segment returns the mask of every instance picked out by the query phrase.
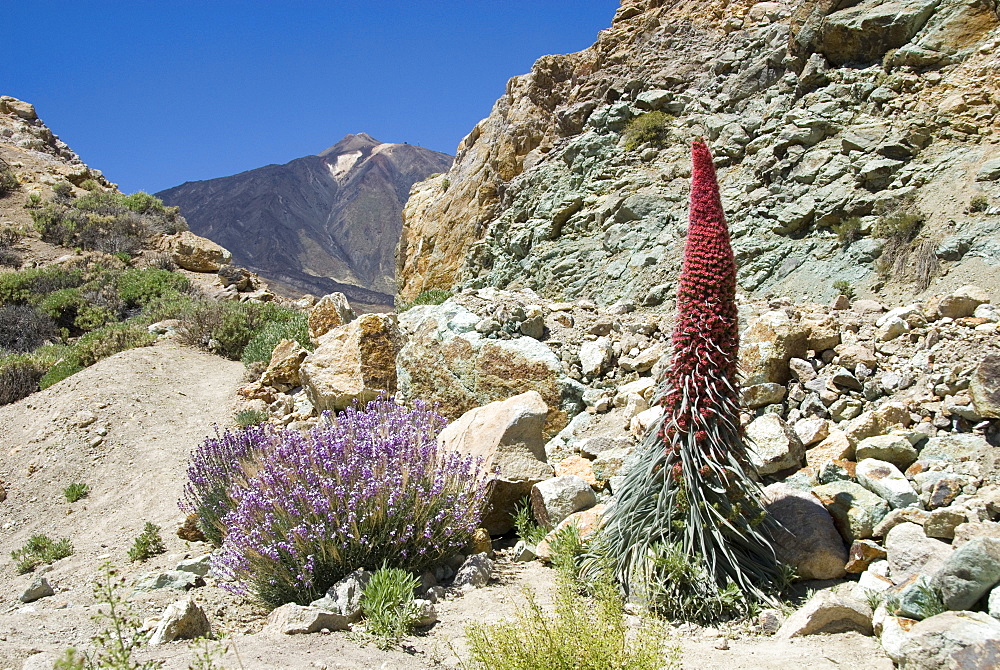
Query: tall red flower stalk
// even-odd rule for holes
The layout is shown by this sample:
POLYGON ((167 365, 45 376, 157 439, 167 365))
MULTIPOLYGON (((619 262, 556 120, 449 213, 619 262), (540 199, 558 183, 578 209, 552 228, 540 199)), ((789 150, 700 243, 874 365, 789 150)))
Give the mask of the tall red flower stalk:
MULTIPOLYGON (((689 226, 677 296, 677 318, 673 336, 673 361, 660 381, 658 401, 665 413, 645 438, 636 466, 628 474, 605 520, 603 535, 618 578, 628 586, 640 573, 650 580, 650 563, 663 546, 680 546, 686 556, 699 563, 714 584, 715 595, 733 583, 750 599, 767 599, 768 585, 775 583, 779 572, 770 540, 773 523, 761 504, 759 487, 749 475, 751 467, 739 418, 739 383, 737 369, 739 341, 736 293, 736 268, 711 154, 703 141, 693 143, 689 226)), ((712 592, 691 595, 711 597, 712 592)))

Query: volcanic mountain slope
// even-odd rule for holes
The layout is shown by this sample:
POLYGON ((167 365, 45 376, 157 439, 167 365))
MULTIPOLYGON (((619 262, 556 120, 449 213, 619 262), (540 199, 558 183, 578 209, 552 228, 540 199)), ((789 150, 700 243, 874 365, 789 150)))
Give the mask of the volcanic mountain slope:
POLYGON ((156 194, 168 204, 179 206, 193 232, 207 237, 233 251, 234 261, 264 276, 275 289, 293 296, 309 293, 320 295, 334 291, 344 292, 352 302, 373 306, 391 306, 395 292, 395 251, 401 227, 401 212, 413 183, 450 168, 451 156, 408 144, 382 143, 363 133, 349 136, 317 155, 303 157, 282 165, 271 165, 226 177, 183 184, 156 194))

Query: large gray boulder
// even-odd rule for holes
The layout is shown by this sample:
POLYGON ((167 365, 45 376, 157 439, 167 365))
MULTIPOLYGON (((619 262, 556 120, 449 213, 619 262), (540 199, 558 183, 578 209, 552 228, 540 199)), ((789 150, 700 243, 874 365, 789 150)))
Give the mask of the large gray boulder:
POLYGON ((316 608, 346 617, 352 623, 360 620, 362 613, 361 601, 363 592, 373 574, 363 568, 359 568, 342 579, 329 588, 323 597, 310 603, 310 607, 316 608))
POLYGON ((1000 539, 981 537, 970 541, 951 553, 933 577, 933 585, 939 589, 945 606, 951 610, 971 610, 978 601, 1000 582, 1000 539))
POLYGON ((348 617, 323 610, 317 607, 303 606, 293 603, 288 603, 273 610, 268 617, 264 632, 274 634, 283 634, 287 635, 316 633, 324 629, 331 631, 340 631, 349 630, 350 624, 348 617))
POLYGON ((914 523, 905 522, 894 527, 886 534, 885 547, 890 568, 890 577, 894 583, 900 584, 921 573, 932 574, 944 565, 953 550, 946 542, 926 536, 922 527, 914 523))
POLYGON ((804 606, 790 616, 782 625, 775 636, 780 639, 787 639, 801 636, 824 633, 841 633, 854 631, 867 635, 872 635, 872 611, 866 604, 828 591, 819 591, 804 606))
POLYGON ((530 391, 471 410, 446 427, 439 436, 439 443, 442 449, 474 456, 483 459, 483 472, 494 472, 489 501, 483 519, 483 526, 493 535, 503 534, 512 527, 511 516, 518 501, 530 493, 534 485, 551 477, 553 473, 552 467, 547 463, 542 433, 549 409, 538 391, 530 391))
POLYGON ((848 553, 829 513, 815 496, 783 483, 776 483, 765 488, 764 493, 767 511, 781 524, 774 545, 779 560, 796 568, 798 576, 804 579, 836 579, 844 576, 848 553))
POLYGON ((897 660, 902 670, 975 670, 998 667, 1000 660, 1000 622, 983 613, 962 611, 958 612, 946 612, 923 620, 913 626, 897 660))

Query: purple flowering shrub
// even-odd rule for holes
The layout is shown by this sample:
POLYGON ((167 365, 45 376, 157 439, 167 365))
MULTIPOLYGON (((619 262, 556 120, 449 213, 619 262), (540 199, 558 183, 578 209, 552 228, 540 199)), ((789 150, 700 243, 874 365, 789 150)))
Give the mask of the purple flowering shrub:
MULTIPOLYGON (((218 470, 226 480, 225 502, 210 501, 213 511, 229 507, 221 522, 225 531, 221 549, 213 558, 213 571, 225 579, 231 591, 255 596, 273 607, 290 601, 305 604, 322 596, 330 586, 360 566, 374 571, 383 564, 419 572, 463 548, 479 524, 488 488, 478 460, 453 452, 440 452, 435 439, 447 420, 420 403, 411 411, 385 398, 370 402, 364 410, 351 408, 305 432, 248 428, 249 438, 244 454, 218 470)), ((238 439, 231 439, 226 454, 238 452, 245 445, 238 439)), ((198 491, 218 491, 203 487, 198 491)))
POLYGON ((188 472, 188 482, 185 487, 181 508, 198 515, 200 528, 210 542, 217 547, 221 545, 226 534, 224 518, 232 509, 233 503, 229 491, 235 487, 246 487, 250 476, 256 469, 254 463, 262 460, 263 456, 279 439, 277 431, 269 424, 251 426, 241 430, 226 430, 221 435, 216 427, 216 437, 206 439, 191 456, 188 472))

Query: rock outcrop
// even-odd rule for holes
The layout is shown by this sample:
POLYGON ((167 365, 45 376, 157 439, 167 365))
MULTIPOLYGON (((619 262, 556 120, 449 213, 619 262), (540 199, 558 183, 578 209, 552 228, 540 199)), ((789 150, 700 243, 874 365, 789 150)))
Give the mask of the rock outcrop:
POLYGON ((625 0, 613 23, 590 48, 575 54, 541 57, 528 74, 512 78, 489 117, 479 122, 458 146, 455 164, 448 173, 417 184, 405 209, 398 288, 405 300, 430 287, 528 287, 553 300, 587 298, 604 305, 623 300, 650 307, 670 301, 685 236, 688 178, 687 143, 693 136, 706 136, 715 152, 743 290, 825 300, 835 297, 834 281, 843 281, 860 294, 950 290, 1000 264, 1000 144, 998 140, 1000 24, 995 3, 960 0, 866 0, 857 4, 812 0, 796 3, 625 0), (637 118, 662 129, 661 139, 648 141, 628 130, 637 118))

